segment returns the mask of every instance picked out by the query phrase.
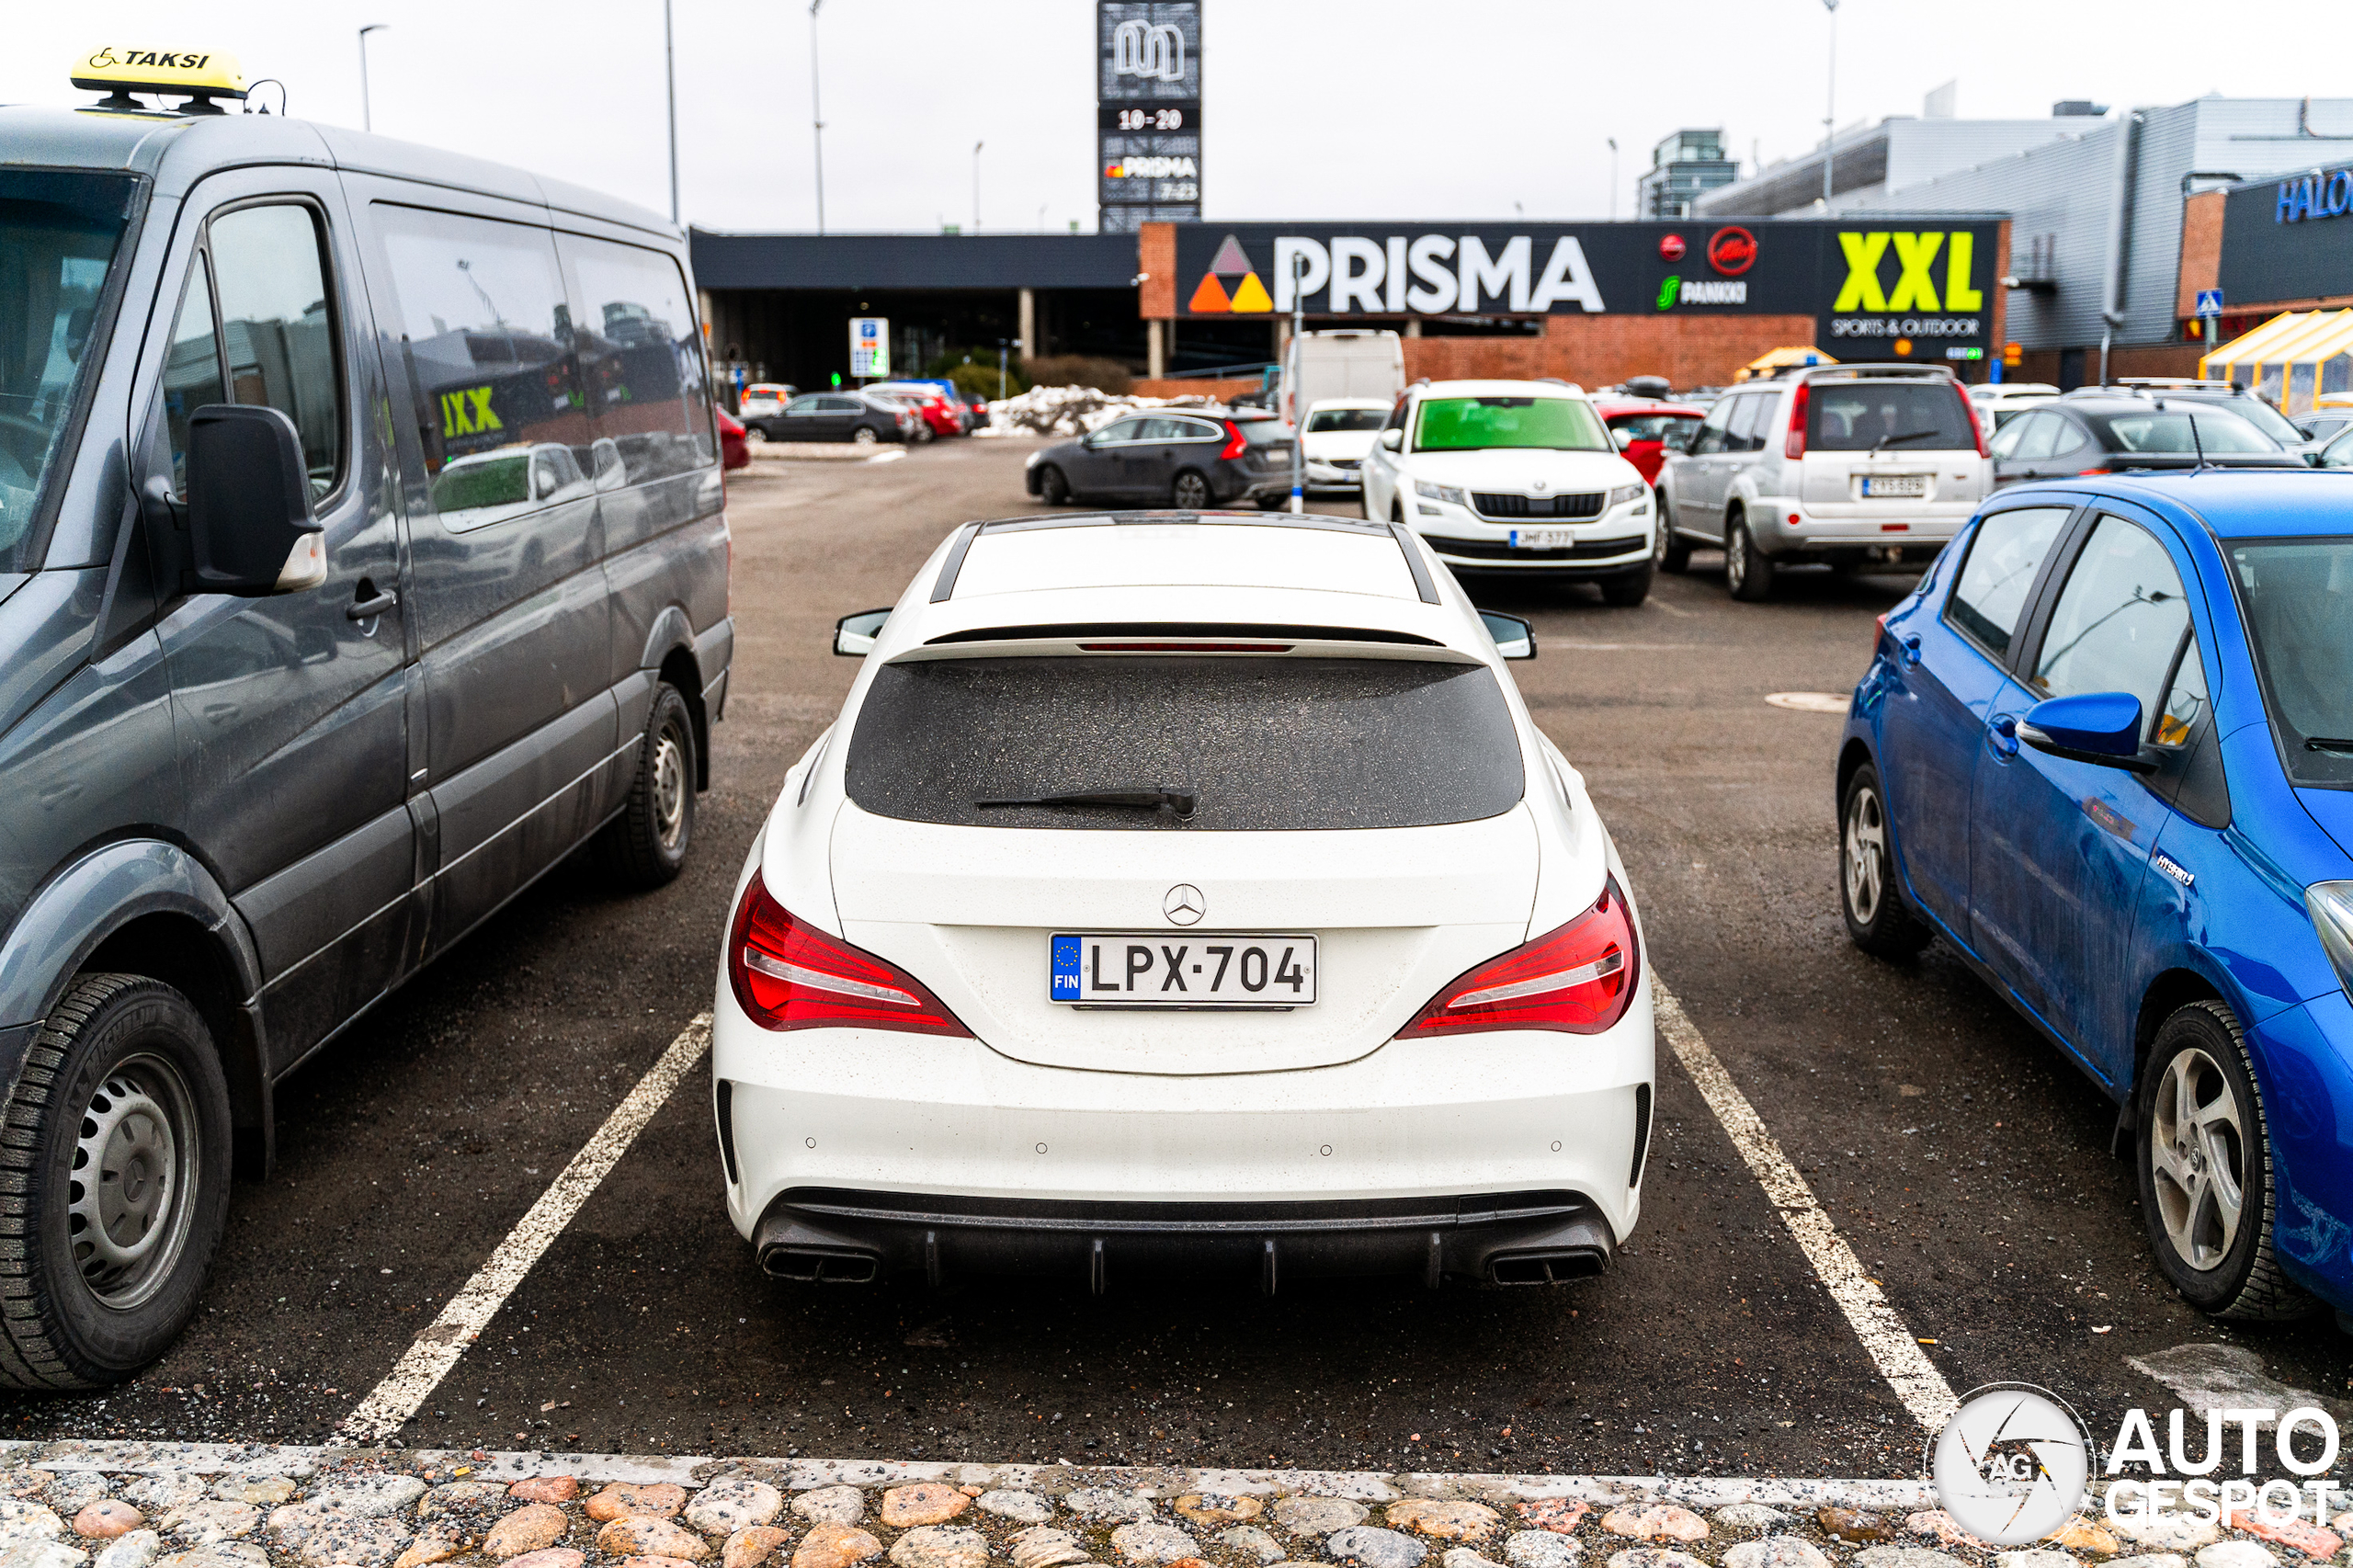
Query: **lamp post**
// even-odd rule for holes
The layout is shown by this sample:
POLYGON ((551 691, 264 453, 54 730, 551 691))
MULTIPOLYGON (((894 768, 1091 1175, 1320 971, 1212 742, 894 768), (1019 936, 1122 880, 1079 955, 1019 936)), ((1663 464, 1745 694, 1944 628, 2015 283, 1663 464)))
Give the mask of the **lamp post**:
POLYGON ((670 216, 674 225, 678 222, 680 214, 674 36, 672 15, 672 0, 664 0, 665 52, 667 122, 670 216))
POLYGON ((363 131, 372 131, 372 115, 367 45, 368 35, 374 31, 386 29, 390 24, 369 24, 358 28, 358 33, 363 107, 363 131))
POLYGON ((976 235, 981 229, 980 195, 980 160, 984 142, 976 140, 972 152, 972 231, 976 235))
POLYGON ((1610 181, 1608 214, 1612 222, 1616 220, 1619 172, 1619 145, 1614 137, 1606 139, 1610 153, 1610 181))
POLYGON ((811 34, 813 134, 814 153, 816 222, 817 233, 821 237, 825 232, 823 174, 822 133, 824 125, 819 89, 819 57, 817 18, 822 0, 811 0, 809 10, 811 34))
POLYGON ((1295 250, 1290 257, 1291 287, 1294 303, 1290 351, 1283 373, 1283 400, 1290 404, 1293 424, 1290 509, 1293 514, 1304 513, 1304 474, 1303 429, 1306 412, 1301 401, 1298 370, 1303 360, 1303 291, 1300 286, 1306 257, 1295 250))
POLYGON ((1827 77, 1825 108, 1823 182, 1823 201, 1826 209, 1833 196, 1833 140, 1835 132, 1836 39, 1836 19, 1839 0, 1823 0, 1829 16, 1827 77))

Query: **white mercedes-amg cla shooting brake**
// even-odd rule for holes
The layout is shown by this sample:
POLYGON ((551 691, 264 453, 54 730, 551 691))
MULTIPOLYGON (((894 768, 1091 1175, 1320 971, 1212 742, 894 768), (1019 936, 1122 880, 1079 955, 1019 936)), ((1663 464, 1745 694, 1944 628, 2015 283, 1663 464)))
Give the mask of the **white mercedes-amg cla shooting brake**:
POLYGON ((1317 1273, 1537 1284, 1601 1272, 1636 1223, 1653 1103, 1654 1026, 1640 925, 1615 848, 1575 770, 1533 724, 1505 662, 1536 652, 1527 622, 1481 612, 1407 528, 1315 516, 1126 511, 965 524, 938 547, 895 607, 845 619, 835 646, 866 661, 836 722, 795 766, 742 871, 715 989, 714 1108, 729 1212, 771 1276, 824 1282, 1012 1272, 1107 1284, 1154 1273, 1238 1274, 1261 1285, 1317 1273))

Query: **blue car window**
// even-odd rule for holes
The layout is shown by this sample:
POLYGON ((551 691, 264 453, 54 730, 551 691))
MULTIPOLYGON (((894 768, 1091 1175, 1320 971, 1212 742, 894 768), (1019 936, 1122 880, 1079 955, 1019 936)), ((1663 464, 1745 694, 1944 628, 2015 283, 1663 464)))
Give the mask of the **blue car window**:
POLYGON ((2266 702, 2291 779, 2299 785, 2342 788, 2353 785, 2353 539, 2340 536, 2255 542, 2232 547, 2232 562, 2265 689, 2266 702))
POLYGON ((2102 516, 2075 562, 2052 614, 2030 684, 2042 697, 2122 690, 2139 698, 2144 717, 2154 719, 2190 621, 2181 580, 2161 543, 2143 528, 2112 516, 2102 516))
POLYGON ((2169 687, 2164 707, 2157 717, 2150 737, 2157 744, 2172 746, 2185 745, 2195 740, 2203 729, 2211 706, 2201 660, 2194 637, 2187 640, 2179 666, 2169 687))
POLYGON ((2073 511, 2067 506, 2022 508, 1992 514, 1978 526, 1950 601, 1947 615, 1952 623, 1998 660, 2007 653, 2031 588, 2051 549, 2073 511))

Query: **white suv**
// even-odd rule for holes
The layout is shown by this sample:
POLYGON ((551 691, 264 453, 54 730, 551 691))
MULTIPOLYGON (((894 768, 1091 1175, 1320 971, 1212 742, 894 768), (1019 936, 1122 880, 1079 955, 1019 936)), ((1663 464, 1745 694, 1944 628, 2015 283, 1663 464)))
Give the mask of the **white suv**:
POLYGON ((1580 776, 1531 721, 1504 661, 1535 656, 1527 622, 1481 612, 1403 529, 1343 517, 1183 511, 1051 516, 964 525, 934 551, 894 608, 847 619, 835 646, 865 661, 836 722, 791 770, 740 876, 711 1025, 714 1108, 729 1213, 770 1275, 829 1282, 1010 1271, 1108 1283, 1165 1268, 1278 1279, 1323 1272, 1536 1284, 1599 1271, 1637 1223, 1656 1065, 1651 984, 1624 869, 1580 776))
POLYGON ((1579 387, 1560 381, 1458 381, 1418 383, 1406 391, 1366 459, 1361 472, 1364 516, 1406 525, 1458 574, 1496 573, 1556 581, 1593 581, 1612 605, 1637 606, 1647 595, 1654 569, 1652 494, 1640 472, 1619 453, 1602 419, 1579 387))
POLYGON ((1682 572, 1695 544, 1725 549, 1727 587, 1734 598, 1756 602, 1769 597, 1779 566, 1815 562, 1849 570, 1868 564, 1926 564, 1968 520, 1992 487, 1992 468, 1978 416, 1964 388, 1943 369, 1904 365, 1803 368, 1763 382, 1735 387, 1716 403, 1680 452, 1671 448, 1657 485, 1665 525, 1657 537, 1659 567, 1682 572))

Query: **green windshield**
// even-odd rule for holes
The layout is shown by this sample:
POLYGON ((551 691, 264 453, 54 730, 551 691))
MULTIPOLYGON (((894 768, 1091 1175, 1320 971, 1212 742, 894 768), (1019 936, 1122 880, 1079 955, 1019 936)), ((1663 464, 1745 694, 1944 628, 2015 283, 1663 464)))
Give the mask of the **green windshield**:
POLYGON ((1495 395, 1491 396, 1428 399, 1422 406, 1413 449, 1419 451, 1468 450, 1501 448, 1522 448, 1605 451, 1613 449, 1590 405, 1569 397, 1495 395))
POLYGON ((128 176, 32 171, 0 173, 0 571, 29 571, 33 529, 49 493, 71 461, 63 441, 103 353, 91 351, 104 285, 125 224, 137 182, 128 176))

